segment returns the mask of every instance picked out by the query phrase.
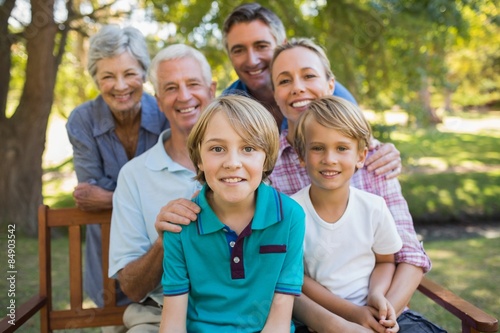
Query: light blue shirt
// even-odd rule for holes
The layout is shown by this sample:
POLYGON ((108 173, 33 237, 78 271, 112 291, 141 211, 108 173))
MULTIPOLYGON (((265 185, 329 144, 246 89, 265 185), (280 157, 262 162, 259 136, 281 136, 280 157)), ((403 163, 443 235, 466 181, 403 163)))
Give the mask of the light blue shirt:
MULTIPOLYGON (((170 130, 166 130, 161 134, 157 144, 145 153, 125 164, 119 173, 117 186, 113 198, 113 208, 111 228, 109 262, 109 276, 113 277, 129 263, 139 258, 149 251, 158 236, 154 224, 160 209, 170 201, 175 199, 182 198, 190 199, 195 191, 201 188, 198 182, 193 179, 195 173, 172 160, 165 150, 164 142, 169 139, 171 134, 170 130)), ((163 304, 163 298, 160 283, 156 289, 148 295, 159 303, 163 304)))
MULTIPOLYGON (((73 161, 78 182, 89 182, 109 191, 114 191, 119 172, 123 165, 129 161, 124 148, 115 131, 115 122, 111 111, 101 95, 95 99, 84 103, 73 110, 68 119, 66 126, 68 136, 73 148, 73 161)), ((99 225, 87 225, 86 231, 84 289, 89 296, 99 307, 103 306, 102 292, 103 293, 101 237, 101 230, 99 225)), ((135 156, 138 156, 150 148, 156 143, 161 132, 170 126, 164 115, 159 109, 155 98, 143 92, 141 100, 141 122, 138 141, 135 156)), ((118 304, 123 305, 130 302, 118 288, 118 304)))

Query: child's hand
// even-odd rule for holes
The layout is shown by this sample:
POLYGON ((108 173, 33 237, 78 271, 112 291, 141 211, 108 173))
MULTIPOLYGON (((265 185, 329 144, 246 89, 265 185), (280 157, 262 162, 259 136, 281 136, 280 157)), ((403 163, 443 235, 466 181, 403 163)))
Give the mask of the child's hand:
POLYGON ((391 303, 386 299, 384 295, 380 294, 370 294, 366 303, 377 311, 376 317, 378 318, 378 322, 386 328, 384 331, 386 333, 394 333, 399 331, 399 326, 397 320, 396 313, 391 303))
POLYGON ((372 307, 368 306, 359 306, 356 311, 349 316, 348 320, 370 329, 378 333, 386 333, 386 327, 379 322, 378 314, 378 310, 372 307))

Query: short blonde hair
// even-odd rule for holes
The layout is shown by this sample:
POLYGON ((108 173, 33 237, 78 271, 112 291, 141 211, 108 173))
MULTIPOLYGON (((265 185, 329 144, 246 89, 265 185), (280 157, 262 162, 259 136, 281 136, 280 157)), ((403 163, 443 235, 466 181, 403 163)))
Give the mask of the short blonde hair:
POLYGON ((195 179, 202 183, 206 182, 204 172, 200 170, 198 166, 201 162, 200 148, 206 132, 209 123, 215 113, 219 112, 223 112, 228 118, 232 128, 246 141, 251 145, 260 148, 265 152, 266 156, 264 163, 263 181, 271 174, 277 159, 279 147, 279 134, 276 122, 270 113, 258 102, 248 97, 233 95, 219 97, 213 100, 204 110, 189 135, 187 144, 190 157, 196 169, 196 175, 195 179))
POLYGON ((324 96, 315 100, 310 103, 307 110, 303 112, 299 118, 295 131, 294 142, 294 146, 300 158, 304 160, 306 148, 305 130, 308 119, 313 119, 323 126, 340 131, 343 134, 358 141, 358 150, 361 151, 368 147, 372 134, 370 125, 359 108, 352 103, 342 98, 334 96, 324 96))

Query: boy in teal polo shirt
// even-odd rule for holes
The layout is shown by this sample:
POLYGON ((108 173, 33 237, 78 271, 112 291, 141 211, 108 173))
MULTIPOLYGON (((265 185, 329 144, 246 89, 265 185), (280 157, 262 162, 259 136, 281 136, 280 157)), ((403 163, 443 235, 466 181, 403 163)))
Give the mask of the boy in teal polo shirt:
POLYGON ((267 110, 257 102, 249 98, 240 96, 225 96, 217 99, 208 106, 189 135, 188 144, 191 159, 196 168, 198 180, 205 185, 194 201, 202 208, 196 222, 184 227, 181 233, 164 233, 164 271, 162 282, 165 297, 160 332, 295 332, 291 317, 294 297, 300 295, 303 278, 302 248, 304 233, 304 213, 300 205, 263 182, 272 171, 277 158, 279 143, 276 123, 267 110))

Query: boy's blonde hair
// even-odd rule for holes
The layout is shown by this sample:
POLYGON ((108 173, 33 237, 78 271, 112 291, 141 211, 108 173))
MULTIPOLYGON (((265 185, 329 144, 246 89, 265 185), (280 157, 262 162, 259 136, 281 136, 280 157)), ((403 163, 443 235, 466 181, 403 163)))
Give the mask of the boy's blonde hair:
POLYGON ((271 174, 277 159, 279 147, 279 134, 277 125, 271 114, 258 102, 248 97, 233 95, 219 97, 213 100, 205 109, 191 131, 187 143, 190 157, 196 169, 197 176, 194 178, 202 183, 206 182, 204 172, 200 170, 198 166, 201 162, 200 148, 206 132, 207 127, 214 114, 218 112, 223 112, 228 118, 232 128, 250 145, 260 148, 265 152, 266 156, 264 163, 263 181, 271 174))
POLYGON ((305 138, 305 127, 308 119, 312 118, 323 126, 340 131, 344 135, 358 141, 358 152, 368 147, 372 135, 370 125, 359 108, 352 103, 342 98, 334 96, 323 96, 313 101, 309 104, 308 108, 299 118, 294 137, 294 146, 301 160, 305 158, 306 145, 305 138))

